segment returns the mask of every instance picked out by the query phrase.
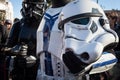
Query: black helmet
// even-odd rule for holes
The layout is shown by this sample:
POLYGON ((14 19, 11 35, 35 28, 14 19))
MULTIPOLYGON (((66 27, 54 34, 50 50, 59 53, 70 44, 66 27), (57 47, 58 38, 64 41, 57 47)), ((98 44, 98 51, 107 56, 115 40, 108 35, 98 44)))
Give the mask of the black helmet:
MULTIPOLYGON (((72 1, 73 0, 51 0, 51 1, 52 7, 55 8, 64 6, 68 3, 72 1)), ((50 1, 50 0, 47 0, 49 1, 50 1)))
POLYGON ((22 7, 21 12, 23 17, 31 17, 40 18, 43 14, 46 8, 47 4, 46 0, 23 0, 22 5, 22 7))
POLYGON ((12 21, 10 19, 6 19, 5 22, 5 24, 12 24, 12 21))

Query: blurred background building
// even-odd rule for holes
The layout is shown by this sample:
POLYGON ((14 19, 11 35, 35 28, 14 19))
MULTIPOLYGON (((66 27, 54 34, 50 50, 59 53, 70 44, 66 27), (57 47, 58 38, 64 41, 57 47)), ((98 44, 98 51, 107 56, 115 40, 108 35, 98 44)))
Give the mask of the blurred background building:
POLYGON ((13 21, 13 14, 14 16, 13 12, 13 8, 12 3, 8 0, 0 0, 0 20, 4 20, 8 19, 12 21, 13 21))

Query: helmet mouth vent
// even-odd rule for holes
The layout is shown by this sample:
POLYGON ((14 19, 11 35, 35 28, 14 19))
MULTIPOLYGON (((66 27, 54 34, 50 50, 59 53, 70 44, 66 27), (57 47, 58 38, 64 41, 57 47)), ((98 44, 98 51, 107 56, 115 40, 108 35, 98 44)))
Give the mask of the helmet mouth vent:
POLYGON ((89 58, 89 54, 86 52, 85 52, 79 56, 84 60, 88 60, 89 58))

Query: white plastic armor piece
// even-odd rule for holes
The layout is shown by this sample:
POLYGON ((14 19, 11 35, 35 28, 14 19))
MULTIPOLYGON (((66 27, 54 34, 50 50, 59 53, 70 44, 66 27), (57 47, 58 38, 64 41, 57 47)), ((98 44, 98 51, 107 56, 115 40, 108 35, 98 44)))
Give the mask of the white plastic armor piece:
POLYGON ((103 55, 98 59, 100 60, 98 60, 92 64, 91 64, 93 68, 90 72, 90 74, 94 74, 104 72, 110 69, 116 64, 117 60, 116 58, 112 53, 104 52, 103 55), (109 57, 108 58, 108 56, 109 56, 109 57))
POLYGON ((55 24, 54 22, 53 27, 51 31, 49 45, 48 52, 52 53, 51 54, 51 61, 53 72, 53 76, 48 75, 46 74, 45 63, 46 65, 45 60, 46 60, 45 56, 45 52, 42 51, 44 51, 43 46, 44 48, 44 41, 43 37, 44 35, 43 31, 44 33, 44 28, 46 23, 46 19, 50 19, 49 20, 57 18, 60 15, 59 14, 63 7, 59 7, 61 8, 49 8, 46 12, 38 29, 37 34, 37 54, 39 55, 40 61, 40 66, 38 70, 37 79, 38 80, 51 80, 55 79, 56 80, 75 80, 75 76, 74 78, 73 74, 70 74, 68 69, 65 66, 61 60, 60 60, 62 52, 62 40, 63 34, 62 36, 62 31, 58 29, 58 19, 56 19, 55 24), (56 15, 57 13, 58 15, 56 15))

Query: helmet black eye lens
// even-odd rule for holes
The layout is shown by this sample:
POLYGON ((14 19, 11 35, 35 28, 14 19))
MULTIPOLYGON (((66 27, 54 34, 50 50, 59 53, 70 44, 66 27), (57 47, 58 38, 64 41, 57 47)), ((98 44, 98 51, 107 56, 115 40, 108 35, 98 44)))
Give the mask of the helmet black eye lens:
POLYGON ((72 21, 71 22, 75 24, 86 25, 89 23, 90 19, 91 18, 79 18, 81 19, 77 19, 72 21))

